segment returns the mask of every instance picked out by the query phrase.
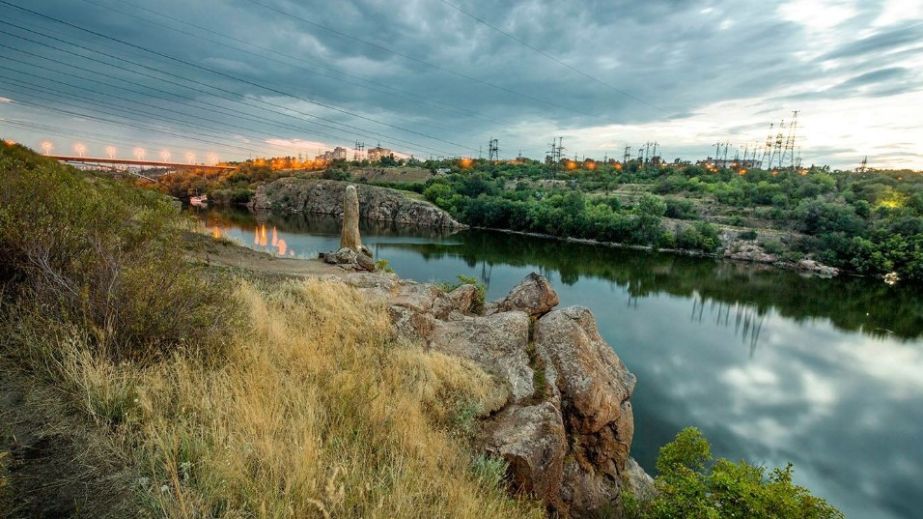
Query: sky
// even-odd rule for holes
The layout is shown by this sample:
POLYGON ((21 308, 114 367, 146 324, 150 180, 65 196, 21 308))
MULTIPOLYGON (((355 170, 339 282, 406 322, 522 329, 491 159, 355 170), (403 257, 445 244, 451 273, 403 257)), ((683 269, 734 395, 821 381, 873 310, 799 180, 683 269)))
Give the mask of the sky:
POLYGON ((868 155, 869 166, 923 169, 923 3, 918 0, 787 0, 783 1, 601 0, 410 0, 306 1, 284 0, 0 0, 0 136, 55 153, 204 162, 276 155, 312 155, 335 146, 379 145, 419 158, 487 155, 489 139, 498 138, 501 158, 544 157, 553 139, 562 137, 566 157, 621 158, 627 145, 634 157, 640 144, 656 141, 666 159, 698 160, 714 153, 716 142, 729 143, 731 156, 764 145, 772 124, 784 121, 787 136, 793 111, 798 111, 796 142, 804 163, 852 170, 868 155))

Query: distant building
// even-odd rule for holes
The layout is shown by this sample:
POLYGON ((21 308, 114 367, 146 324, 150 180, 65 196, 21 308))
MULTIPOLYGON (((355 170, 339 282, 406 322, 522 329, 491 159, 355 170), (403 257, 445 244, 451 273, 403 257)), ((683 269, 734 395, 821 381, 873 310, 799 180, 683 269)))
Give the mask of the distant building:
POLYGON ((345 148, 337 146, 331 154, 332 160, 347 160, 347 151, 345 148))
POLYGON ((392 155, 392 150, 378 146, 369 149, 367 155, 369 161, 374 162, 379 161, 383 158, 392 155))

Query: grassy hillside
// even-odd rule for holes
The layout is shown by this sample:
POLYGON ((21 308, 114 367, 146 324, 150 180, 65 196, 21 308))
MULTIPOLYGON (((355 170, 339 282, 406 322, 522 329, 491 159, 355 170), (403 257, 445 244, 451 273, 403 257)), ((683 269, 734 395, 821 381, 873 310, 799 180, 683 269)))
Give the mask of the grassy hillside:
POLYGON ((189 225, 161 195, 99 178, 47 161, 16 145, 0 147, 0 333, 4 338, 0 346, 0 414, 8 430, 0 429, 0 515, 31 516, 43 513, 93 517, 521 517, 542 515, 534 505, 509 498, 502 483, 504 465, 472 454, 470 433, 479 410, 493 408, 506 397, 504 388, 474 365, 402 343, 393 335, 386 309, 336 282, 250 280, 189 261, 194 252, 175 246, 189 225))

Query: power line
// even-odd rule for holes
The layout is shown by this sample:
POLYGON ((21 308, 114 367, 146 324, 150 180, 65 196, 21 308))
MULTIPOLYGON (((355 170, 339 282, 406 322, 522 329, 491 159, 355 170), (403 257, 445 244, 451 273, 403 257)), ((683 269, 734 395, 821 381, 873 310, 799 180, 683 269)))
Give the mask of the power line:
MULTIPOLYGON (((185 104, 194 106, 198 104, 209 106, 208 110, 214 110, 227 115, 269 126, 273 126, 301 131, 305 129, 248 113, 201 100, 184 100, 185 104)), ((138 71, 131 71, 123 69, 109 63, 40 42, 26 38, 21 39, 35 43, 122 71, 126 71, 140 76, 160 81, 206 95, 213 95, 210 92, 138 71)), ((82 80, 105 85, 112 88, 128 91, 141 95, 150 95, 136 90, 93 79, 86 78, 75 74, 51 69, 5 56, 0 56, 2 58, 32 67, 62 75, 78 78, 82 80)), ((286 113, 264 107, 245 101, 236 101, 236 103, 294 119, 300 123, 330 129, 344 135, 351 135, 333 126, 315 122, 305 121, 286 113)), ((0 42, 0 47, 95 75, 99 73, 90 69, 5 45, 0 42)), ((167 100, 179 95, 148 85, 141 84, 144 88, 165 94, 167 100)), ((336 139, 340 138, 325 132, 312 129, 310 131, 336 139)), ((114 76, 108 76, 112 79, 135 85, 136 83, 114 76)), ((16 35, 0 30, 0 34, 16 35)), ((195 106, 201 110, 206 109, 195 106)))
MULTIPOLYGON (((193 79, 186 78, 180 75, 87 47, 34 30, 23 27, 0 19, 0 24, 8 25, 18 29, 75 47, 79 49, 98 54, 117 61, 125 63, 207 88, 216 90, 227 96, 231 96, 235 102, 252 106, 256 105, 237 99, 244 97, 242 94, 220 87, 193 79)), ((336 126, 340 126, 358 131, 365 134, 388 137, 384 134, 339 122, 275 103, 258 99, 259 103, 289 111, 336 125, 332 126, 314 122, 313 124, 339 130, 336 126)), ((29 38, 2 31, 0 33, 9 35, 19 39, 40 45, 110 67, 119 68, 107 62, 29 38)), ((132 70, 129 72, 182 87, 190 90, 209 95, 214 95, 213 93, 152 75, 132 70)), ((403 139, 392 137, 390 142, 400 142, 418 149, 428 149, 442 153, 442 150, 403 139)), ((291 115, 262 107, 258 108, 293 118, 304 123, 305 121, 291 115)), ((27 51, 13 49, 28 54, 32 54, 27 51)))
MULTIPOLYGON (((121 110, 154 120, 173 122, 193 129, 200 130, 221 131, 220 128, 209 127, 191 122, 141 110, 110 105, 96 101, 88 100, 84 97, 50 88, 46 85, 41 85, 19 79, 4 78, 0 77, 0 82, 4 81, 25 84, 27 88, 33 88, 46 91, 56 95, 74 98, 83 102, 114 109, 121 110)), ((49 82, 93 93, 91 89, 21 71, 0 65, 0 70, 6 70, 34 77, 49 82)), ((111 94, 105 94, 110 97, 131 103, 173 113, 184 116, 188 115, 178 111, 111 94)), ((242 130, 249 133, 250 129, 206 118, 195 116, 197 120, 201 120, 219 125, 242 130)), ((262 140, 263 136, 257 136, 253 134, 241 133, 241 136, 262 140)), ((209 137, 223 139, 223 135, 203 134, 209 137)), ((267 142, 268 146, 285 149, 285 147, 267 142)))
POLYGON ((321 74, 314 70, 301 66, 301 62, 306 61, 316 66, 329 70, 338 75, 355 78, 359 81, 371 83, 371 81, 361 76, 340 71, 318 62, 278 51, 274 49, 236 38, 191 22, 146 8, 138 4, 124 1, 120 3, 129 5, 133 8, 207 33, 257 49, 287 58, 290 62, 286 62, 266 55, 250 51, 244 48, 234 46, 173 27, 168 24, 152 20, 102 3, 96 0, 81 0, 81 1, 130 16, 143 21, 201 40, 209 41, 222 46, 247 53, 260 58, 272 60, 289 66, 291 61, 295 62, 299 68, 306 71, 374 91, 396 95, 418 102, 474 117, 479 117, 497 123, 502 122, 476 111, 450 105, 436 101, 421 98, 421 94, 383 84, 366 85, 355 81, 348 81, 329 74, 321 74))
POLYGON ((85 32, 94 36, 108 40, 182 64, 192 68, 206 71, 219 76, 246 84, 280 95, 314 104, 354 117, 388 127, 461 148, 473 149, 458 143, 385 122, 347 110, 331 104, 298 96, 284 91, 200 65, 157 51, 116 38, 36 11, 13 4, 4 0, 0 0, 0 4, 6 5, 48 20, 85 32))
POLYGON ((544 105, 549 105, 566 110, 572 111, 591 116, 599 115, 573 108, 564 106, 545 99, 538 98, 491 82, 468 75, 392 49, 383 45, 357 37, 280 9, 274 6, 255 0, 245 0, 249 2, 280 14, 288 19, 294 19, 345 39, 361 43, 443 72, 502 91, 520 97, 526 98, 544 105))
POLYGON ((447 0, 440 0, 445 4, 463 14, 501 34, 552 61, 562 66, 587 78, 605 86, 622 95, 647 106, 658 110, 662 112, 668 111, 644 100, 603 80, 565 62, 540 48, 534 46, 512 34, 463 9, 457 5, 447 0))

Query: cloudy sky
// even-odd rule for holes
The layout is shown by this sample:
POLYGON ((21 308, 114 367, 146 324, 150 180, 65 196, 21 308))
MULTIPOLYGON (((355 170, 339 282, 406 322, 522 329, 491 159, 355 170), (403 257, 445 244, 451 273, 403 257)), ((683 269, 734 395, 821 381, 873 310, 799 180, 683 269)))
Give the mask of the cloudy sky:
POLYGON ((923 3, 918 0, 791 0, 782 2, 659 0, 533 0, 514 2, 479 0, 364 0, 352 1, 236 0, 0 0, 0 136, 38 148, 47 141, 55 152, 131 158, 142 147, 146 156, 202 161, 264 155, 310 155, 339 144, 351 149, 356 140, 422 157, 486 155, 488 139, 499 138, 502 157, 543 157, 552 139, 562 137, 568 156, 621 157, 625 147, 658 141, 665 157, 704 158, 720 140, 742 150, 765 142, 771 123, 790 122, 792 110, 799 110, 797 140, 805 164, 815 163, 853 169, 868 154, 870 166, 923 168, 923 3))

